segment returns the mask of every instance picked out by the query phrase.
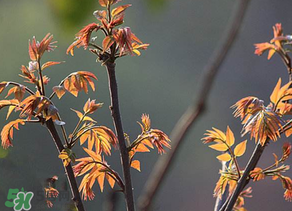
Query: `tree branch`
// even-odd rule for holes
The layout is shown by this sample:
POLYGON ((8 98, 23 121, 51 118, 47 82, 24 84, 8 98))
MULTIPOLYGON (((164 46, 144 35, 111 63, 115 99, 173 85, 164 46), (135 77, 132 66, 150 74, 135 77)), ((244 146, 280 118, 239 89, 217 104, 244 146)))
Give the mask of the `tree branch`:
POLYGON ((127 148, 125 141, 124 135, 121 118, 119 107, 118 90, 118 89, 115 72, 115 63, 110 61, 109 60, 106 64, 108 76, 110 93, 111 102, 111 106, 110 107, 115 129, 119 143, 120 152, 121 160, 123 171, 125 183, 125 188, 124 192, 127 205, 127 210, 130 211, 135 211, 132 187, 130 169, 129 156, 127 148))
POLYGON ((256 166, 264 150, 265 146, 266 145, 262 146, 259 141, 246 167, 242 176, 239 180, 235 190, 234 191, 230 198, 231 199, 225 202, 225 203, 220 210, 221 211, 231 211, 239 195, 247 184, 248 184, 250 177, 249 179, 249 174, 256 166))
POLYGON ((171 134, 172 145, 172 149, 164 156, 159 159, 156 164, 150 176, 145 185, 144 190, 141 195, 139 199, 138 205, 141 211, 145 211, 148 210, 155 195, 158 189, 162 183, 162 180, 166 175, 178 150, 180 145, 188 133, 190 128, 198 118, 203 112, 205 108, 206 101, 212 87, 214 79, 218 72, 219 68, 224 60, 235 39, 237 35, 243 20, 244 15, 248 6, 249 0, 240 0, 234 17, 228 29, 226 34, 223 38, 219 43, 221 44, 218 48, 214 53, 204 71, 205 75, 202 86, 199 93, 197 102, 190 105, 175 126, 171 134))
MULTIPOLYGON (((65 168, 65 172, 66 170, 67 177, 73 197, 72 201, 73 200, 74 201, 76 208, 77 206, 78 211, 85 211, 82 200, 81 199, 78 188, 72 167, 70 162, 65 168)), ((64 147, 60 138, 53 122, 51 118, 50 120, 46 121, 46 126, 48 129, 52 137, 59 152, 60 153, 64 148, 64 147)))

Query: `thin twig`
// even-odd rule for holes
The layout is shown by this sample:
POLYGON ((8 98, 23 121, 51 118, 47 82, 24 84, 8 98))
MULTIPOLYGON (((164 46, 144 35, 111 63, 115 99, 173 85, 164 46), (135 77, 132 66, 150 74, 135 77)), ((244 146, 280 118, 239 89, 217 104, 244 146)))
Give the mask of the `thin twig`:
POLYGON ((35 95, 35 93, 30 89, 28 87, 16 82, 10 81, 6 84, 10 85, 19 86, 20 87, 24 87, 27 92, 31 95, 35 95))
POLYGON ((40 59, 38 59, 37 63, 38 61, 38 71, 40 79, 41 85, 41 90, 40 91, 41 95, 45 96, 45 88, 43 78, 42 71, 41 62, 40 64, 40 59))
POLYGON ((120 152, 122 165, 124 176, 125 184, 124 182, 125 186, 124 192, 127 205, 127 210, 129 211, 133 211, 135 210, 134 203, 132 186, 130 170, 129 155, 126 144, 124 136, 120 112, 119 108, 118 89, 115 72, 115 63, 110 61, 106 63, 106 64, 108 75, 110 94, 111 101, 111 105, 110 107, 113 120, 117 136, 119 143, 120 152))
POLYGON ((233 43, 237 35, 243 20, 244 15, 248 6, 249 0, 240 0, 234 17, 230 25, 226 34, 220 42, 220 46, 214 53, 204 71, 205 75, 201 89, 199 93, 197 102, 193 103, 185 112, 177 123, 171 134, 172 146, 172 150, 169 151, 169 153, 159 159, 154 168, 149 178, 139 199, 138 205, 141 210, 144 211, 148 210, 155 195, 158 189, 162 183, 162 181, 171 165, 180 145, 188 133, 191 126, 198 118, 203 112, 205 108, 205 104, 213 84, 213 82, 221 65, 233 43))

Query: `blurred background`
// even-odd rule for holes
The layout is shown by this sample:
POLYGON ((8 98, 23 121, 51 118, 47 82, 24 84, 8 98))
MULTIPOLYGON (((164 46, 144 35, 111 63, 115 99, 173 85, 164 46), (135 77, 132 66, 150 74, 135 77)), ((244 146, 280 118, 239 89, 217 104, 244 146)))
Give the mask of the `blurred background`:
MULTIPOLYGON (((121 112, 125 131, 133 141, 140 132, 138 122, 142 113, 150 114, 153 128, 158 128, 169 134, 177 121, 187 107, 196 97, 202 78, 202 71, 214 49, 218 44, 229 22, 237 2, 232 0, 186 0, 182 1, 168 0, 122 0, 123 4, 131 3, 132 7, 126 11, 124 26, 130 26, 135 34, 144 42, 151 45, 140 57, 125 57, 117 61, 117 73, 119 88, 121 112)), ((280 76, 286 83, 288 79, 286 69, 277 55, 267 62, 266 55, 259 57, 254 54, 254 44, 272 39, 272 26, 276 23, 282 23, 286 34, 292 33, 291 0, 258 0, 251 2, 239 35, 220 71, 208 102, 207 111, 195 125, 185 141, 170 172, 164 181, 153 206, 154 211, 198 211, 213 210, 215 200, 212 195, 221 165, 215 157, 219 154, 201 143, 205 130, 215 127, 225 131, 227 124, 232 128, 238 142, 245 139, 240 137, 241 126, 239 120, 233 118, 230 106, 240 99, 247 96, 257 96, 268 104, 270 95, 280 76)), ((60 111, 68 132, 72 131, 78 119, 70 108, 81 110, 86 100, 90 98, 104 103, 104 107, 93 115, 99 124, 114 128, 108 107, 110 105, 106 71, 100 64, 95 62, 95 55, 81 49, 76 50, 74 58, 64 53, 74 39, 74 35, 84 26, 96 20, 91 14, 100 7, 97 0, 28 0, 20 1, 0 0, 0 81, 23 81, 18 77, 21 65, 28 65, 28 40, 35 36, 40 41, 49 31, 58 42, 58 48, 43 57, 43 61, 66 61, 45 71, 45 75, 51 78, 47 90, 58 84, 66 75, 79 70, 92 71, 98 76, 97 92, 81 93, 78 99, 67 93, 61 100, 55 99, 55 103, 60 111)), ((4 206, 9 189, 16 188, 34 192, 35 196, 32 200, 32 210, 47 210, 43 196, 44 179, 58 175, 57 188, 64 197, 53 201, 54 205, 50 210, 69 210, 69 192, 62 165, 58 157, 57 151, 45 127, 29 124, 15 132, 14 147, 6 151, 0 148, 0 208, 4 211, 13 210, 4 206)), ((253 184, 253 198, 247 199, 245 207, 249 210, 284 211, 291 210, 291 203, 286 202, 282 196, 284 191, 279 181, 268 179, 253 184)), ((132 169, 135 199, 139 196, 146 180, 158 158, 157 149, 150 152, 136 155, 141 161, 141 173, 132 169)), ((97 184, 94 188, 96 196, 94 200, 85 202, 87 210, 102 210, 103 204, 108 195, 109 185, 102 195, 97 184)), ((269 145, 258 166, 265 167, 273 162, 272 151, 281 156, 281 148, 285 139, 269 145)), ((117 151, 105 159, 113 168, 121 172, 119 155, 117 151)), ((250 141, 245 155, 239 161, 243 169, 252 151, 255 142, 250 141)), ((5 126, 6 110, 0 112, 0 127, 5 126)), ((83 155, 82 147, 76 147, 75 151, 78 157, 83 155)), ((121 195, 118 210, 124 210, 124 201, 121 195)), ((13 114, 8 120, 16 119, 18 114, 13 114)), ((285 175, 292 176, 291 170, 285 175)), ((3 99, 6 93, 2 93, 3 99)))

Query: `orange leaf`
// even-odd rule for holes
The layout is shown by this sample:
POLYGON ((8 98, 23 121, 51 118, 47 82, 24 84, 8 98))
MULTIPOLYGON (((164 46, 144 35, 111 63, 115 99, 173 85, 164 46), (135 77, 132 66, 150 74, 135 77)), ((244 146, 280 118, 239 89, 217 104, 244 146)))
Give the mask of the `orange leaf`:
POLYGON ((219 138, 223 140, 226 140, 226 136, 222 131, 218 129, 213 127, 212 129, 217 133, 219 138))
POLYGON ((126 4, 128 5, 123 5, 113 9, 111 13, 112 17, 118 16, 122 14, 127 8, 131 6, 131 4, 126 4))
POLYGON ((216 157, 218 160, 222 161, 226 161, 226 162, 231 160, 231 157, 229 153, 226 153, 222 154, 216 157))
POLYGON ((97 154, 94 152, 88 149, 83 147, 83 148, 89 156, 93 158, 95 162, 96 161, 101 162, 101 156, 98 154, 97 154))
POLYGON ((48 67, 62 63, 63 62, 59 62, 49 61, 45 63, 42 65, 42 70, 46 69, 48 67))
POLYGON ((285 131, 285 134, 287 138, 292 134, 292 128, 288 129, 290 130, 285 131))
POLYGON ((12 112, 12 111, 17 107, 12 105, 10 106, 9 107, 7 114, 6 120, 7 120, 12 112))
POLYGON ((230 126, 227 126, 226 137, 226 143, 229 147, 233 146, 235 140, 234 135, 230 128, 228 127, 230 126))
POLYGON ((209 147, 215 150, 223 152, 227 150, 228 150, 228 146, 227 145, 223 143, 224 144, 218 144, 210 145, 209 147))
POLYGON ((52 88, 53 90, 56 94, 59 99, 61 99, 61 98, 66 92, 65 88, 62 86, 55 86, 52 88))
POLYGON ((131 167, 141 172, 140 165, 140 161, 138 160, 133 160, 131 163, 131 167))
POLYGON ((17 130, 19 129, 18 124, 24 125, 25 124, 25 120, 21 119, 17 119, 17 120, 10 122, 4 126, 1 132, 2 146, 5 150, 6 149, 11 146, 14 146, 12 145, 13 133, 13 128, 17 129, 17 130))
POLYGON ((106 177, 107 180, 111 188, 113 189, 114 186, 116 181, 114 181, 116 180, 112 178, 112 177, 107 174, 106 177))
POLYGON ((101 173, 97 178, 100 188, 101 192, 103 192, 104 186, 105 173, 101 173))
POLYGON ((136 147, 133 149, 137 152, 149 152, 150 150, 143 144, 141 143, 136 147))
POLYGON ((109 0, 99 0, 99 4, 103 7, 106 7, 108 3, 109 0))
POLYGON ((279 78, 279 79, 276 86, 275 87, 270 97, 271 103, 272 101, 275 105, 277 103, 278 99, 278 95, 281 85, 281 78, 279 78))
POLYGON ((242 142, 237 145, 234 150, 234 155, 238 157, 242 156, 244 154, 246 150, 246 146, 247 140, 246 140, 242 142))
POLYGON ((113 44, 114 43, 114 39, 110 36, 106 36, 103 41, 102 43, 103 51, 104 52, 108 50, 113 44))
POLYGON ((71 110, 75 112, 79 118, 80 119, 82 119, 83 118, 83 114, 80 112, 71 108, 71 110))

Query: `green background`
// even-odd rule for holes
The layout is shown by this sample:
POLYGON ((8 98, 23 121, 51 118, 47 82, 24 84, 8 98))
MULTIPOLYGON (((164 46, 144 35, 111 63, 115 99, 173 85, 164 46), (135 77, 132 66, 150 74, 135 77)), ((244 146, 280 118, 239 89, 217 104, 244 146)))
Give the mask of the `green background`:
MULTIPOLYGON (((214 49, 218 44, 229 21, 236 2, 231 0, 186 0, 182 1, 166 0, 147 0, 142 1, 124 0, 124 4, 132 3, 132 7, 127 10, 124 26, 130 26, 133 32, 144 42, 151 45, 140 57, 125 57, 117 61, 117 73, 120 97, 120 104, 125 133, 129 134, 132 141, 141 131, 137 123, 142 113, 150 114, 153 128, 158 128, 169 134, 177 121, 189 104, 195 99, 203 76, 202 71, 214 49)), ((221 68, 210 97, 206 114, 198 121, 185 141, 170 172, 165 179, 152 210, 171 211, 213 210, 215 200, 212 196, 214 186, 219 177, 218 170, 221 166, 215 157, 219 154, 201 143, 205 130, 213 126, 225 131, 228 124, 234 132, 238 142, 245 139, 240 137, 241 124, 239 120, 233 118, 230 106, 238 100, 247 96, 257 96, 268 103, 270 94, 280 76, 287 82, 287 73, 278 56, 274 56, 270 61, 266 61, 266 55, 258 58, 254 53, 254 43, 269 41, 272 36, 272 26, 276 23, 281 22, 286 33, 292 32, 291 0, 260 0, 251 2, 237 40, 221 68)), ((45 74, 51 78, 47 91, 56 85, 71 72, 82 70, 94 72, 98 78, 96 93, 91 92, 87 95, 82 92, 78 98, 67 93, 61 100, 54 100, 62 115, 68 132, 72 131, 78 119, 70 108, 81 110, 87 98, 95 99, 99 102, 104 102, 104 107, 93 115, 99 124, 113 128, 109 110, 109 98, 106 72, 100 64, 95 62, 95 55, 81 49, 76 50, 74 58, 64 53, 72 42, 75 34, 83 26, 95 21, 92 12, 98 9, 98 0, 0 0, 0 80, 23 82, 18 76, 21 65, 27 65, 29 61, 27 52, 28 40, 35 36, 39 41, 49 32, 54 34, 54 39, 58 41, 58 49, 45 55, 42 61, 66 61, 65 63, 45 70, 45 74)), ((45 179, 54 175, 60 176, 56 187, 66 195, 66 181, 62 165, 57 156, 57 151, 45 127, 38 125, 27 125, 15 133, 14 147, 4 152, 0 147, 0 209, 6 211, 13 209, 4 206, 9 188, 23 188, 36 194, 32 201, 33 210, 48 210, 42 199, 42 189, 45 179)), ((291 203, 286 202, 282 196, 284 191, 279 181, 265 180, 252 184, 254 197, 245 201, 247 210, 273 210, 284 211, 291 210, 291 203)), ((141 160, 142 173, 132 170, 135 198, 138 197, 158 157, 156 150, 136 156, 141 160)), ((273 160, 272 151, 280 156, 281 146, 286 139, 269 145, 259 165, 266 168, 273 160)), ((107 184, 103 195, 95 184, 96 199, 84 203, 88 210, 101 210, 109 189, 107 184)), ((117 151, 106 160, 116 171, 121 172, 119 156, 117 151)), ((65 199, 57 199, 52 210, 67 210, 69 201, 65 199)), ((243 169, 254 146, 253 140, 247 143, 249 150, 239 162, 243 169)), ((0 127, 5 125, 6 111, 2 110, 0 114, 0 127)), ((76 156, 84 155, 81 147, 75 147, 76 156)), ((118 210, 124 210, 124 201, 121 195, 118 210)), ((17 118, 17 114, 13 114, 9 119, 17 118)), ((291 171, 285 175, 292 177, 291 171)))

